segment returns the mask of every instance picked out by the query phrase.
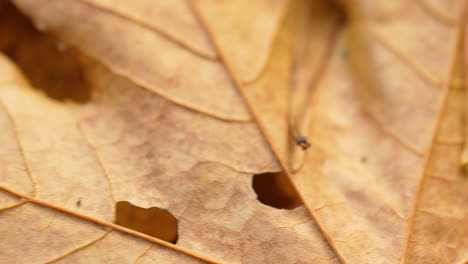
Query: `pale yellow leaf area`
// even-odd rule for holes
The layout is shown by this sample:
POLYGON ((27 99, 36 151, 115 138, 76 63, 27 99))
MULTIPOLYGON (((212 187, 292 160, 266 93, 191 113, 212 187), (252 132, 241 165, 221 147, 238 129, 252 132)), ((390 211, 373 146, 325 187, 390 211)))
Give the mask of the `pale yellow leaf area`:
MULTIPOLYGON (((91 96, 83 102, 55 99, 36 89, 9 59, 2 56, 0 62, 0 124, 2 128, 0 153, 0 235, 0 260, 6 263, 310 263, 431 263, 464 264, 468 259, 468 182, 460 167, 466 124, 462 32, 462 1, 426 0, 407 1, 361 0, 357 1, 257 0, 130 1, 112 0, 13 0, 39 30, 56 36, 79 62, 91 96), (138 206, 166 208, 179 220, 178 242, 174 245, 113 224, 117 201, 127 201, 138 206), (288 175, 305 205, 292 210, 275 209, 259 202, 252 187, 252 175, 282 170, 288 175), (296 136, 305 136, 311 145, 306 151, 295 144, 296 136)), ((10 26, 9 34, 15 34, 15 26, 10 26)))
MULTIPOLYGON (((438 148, 435 144, 436 127, 445 121, 442 117, 456 57, 462 57, 463 53, 456 53, 456 46, 460 38, 462 1, 342 1, 338 4, 324 1, 293 1, 289 11, 299 31, 287 30, 284 39, 278 34, 277 49, 272 49, 269 63, 256 82, 244 85, 238 80, 238 85, 284 169, 286 169, 315 221, 342 263, 464 263, 466 252, 467 201, 461 190, 466 187, 466 179, 459 175, 454 177, 460 186, 437 194, 440 185, 426 181, 429 168, 437 161, 451 168, 442 174, 453 173, 459 169, 460 153, 453 150, 452 160, 433 157, 438 148), (441 219, 423 219, 419 214, 421 203, 446 208, 438 217, 452 219, 450 211, 458 212, 456 222, 438 223, 441 219), (307 137, 312 146, 305 152, 295 144, 294 138, 298 133, 307 137), (313 40, 305 44, 310 49, 298 55, 295 49, 304 34, 313 40), (298 22, 301 10, 308 10, 311 17, 306 28, 298 22), (312 77, 306 88, 301 87, 300 75, 305 69, 312 77), (437 241, 437 237, 444 239, 450 246, 437 241), (435 242, 441 243, 436 249, 431 248, 435 242), (425 193, 428 188, 431 192, 430 196, 425 193), (340 23, 340 16, 346 23, 340 23), (440 198, 446 201, 434 202, 440 198)), ((223 24, 215 23, 216 17, 211 0, 198 0, 198 10, 215 43, 228 64, 236 65, 235 55, 229 52, 235 44, 223 42, 223 24)), ((236 80, 243 79, 233 65, 231 73, 236 80)), ((464 138, 454 138, 462 143, 464 138)))
MULTIPOLYGON (((337 259, 302 206, 292 210, 280 210, 260 204, 252 187, 252 175, 279 170, 277 163, 256 125, 246 113, 246 120, 235 120, 207 113, 158 94, 109 68, 105 63, 97 62, 90 52, 83 55, 76 51, 87 81, 91 87, 92 96, 88 101, 79 103, 54 99, 31 87, 28 81, 7 58, 2 57, 0 99, 1 105, 2 141, 7 142, 2 149, 2 194, 0 218, 2 222, 2 261, 9 263, 47 263, 52 262, 75 263, 194 263, 201 260, 216 263, 298 262, 305 259, 319 263, 337 263, 337 259), (114 225, 115 203, 119 201, 128 201, 141 207, 157 206, 169 210, 179 221, 179 236, 176 246, 114 225)), ((233 104, 225 97, 227 106, 245 111, 241 98, 232 85, 225 85, 221 82, 217 89, 224 90, 221 94, 236 96, 233 104)), ((196 64, 199 58, 169 41, 176 52, 189 54, 196 64)), ((70 1, 95 11, 104 16, 110 15, 87 4, 70 1)), ((222 69, 219 62, 207 62, 209 73, 212 68, 222 69)), ((196 72, 178 73, 189 79, 198 77, 196 72)), ((180 65, 189 63, 184 56, 179 62, 176 55, 173 60, 180 65)), ((165 82, 154 82, 153 87, 165 86, 165 82)), ((228 78, 224 70, 216 73, 228 78)), ((192 102, 204 104, 194 97, 192 102)))
MULTIPOLYGON (((26 204, 7 193, 2 193, 2 235, 16 242, 11 244, 7 238, 2 240, 5 260, 18 263, 43 262, 62 257, 66 263, 73 263, 83 255, 83 263, 93 256, 94 244, 108 244, 107 252, 116 252, 111 243, 131 243, 133 249, 127 247, 125 252, 133 251, 126 258, 132 261, 148 247, 148 243, 135 241, 123 242, 110 241, 114 236, 102 238, 107 229, 79 219, 81 214, 107 222, 113 222, 115 201, 126 200, 143 207, 156 206, 166 208, 179 219, 179 239, 177 246, 195 251, 215 261, 230 263, 250 262, 254 259, 282 258, 293 261, 310 256, 310 252, 316 252, 313 257, 325 263, 333 262, 333 254, 302 207, 290 211, 271 208, 258 202, 251 186, 252 173, 277 170, 277 166, 267 148, 262 146, 263 140, 254 123, 234 123, 222 121, 180 107, 109 73, 101 66, 88 64, 88 77, 94 85, 95 100, 85 105, 55 102, 29 87, 24 79, 6 59, 2 58, 2 87, 0 91, 2 110, 3 141, 8 142, 2 149, 2 186, 46 203, 76 212, 77 216, 68 215, 49 209, 26 204), (290 256, 291 249, 283 248, 283 243, 291 244, 298 252, 290 256), (256 154, 266 158, 258 164, 256 154), (219 153, 220 144, 225 151, 219 153), (278 248, 274 252, 267 249, 278 248), (82 251, 76 249, 86 246, 82 251), (249 138, 250 144, 243 139, 249 138)), ((114 256, 116 264, 129 262, 114 256)), ((158 245, 152 251, 160 250, 158 245)))

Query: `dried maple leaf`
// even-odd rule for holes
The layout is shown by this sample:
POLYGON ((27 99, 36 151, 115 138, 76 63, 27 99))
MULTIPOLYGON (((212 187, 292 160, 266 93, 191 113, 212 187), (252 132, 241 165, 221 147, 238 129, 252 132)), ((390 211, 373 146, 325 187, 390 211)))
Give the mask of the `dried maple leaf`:
MULTIPOLYGON (((309 55, 312 60, 325 60, 327 69, 315 80, 309 84, 308 92, 298 95, 309 99, 306 104, 296 104, 297 90, 304 91, 294 80, 300 78, 300 67, 307 67, 311 74, 318 71, 305 62, 294 65, 295 53, 289 50, 289 65, 276 72, 273 65, 277 57, 283 56, 286 49, 272 50, 274 61, 253 84, 243 85, 242 74, 235 71, 235 66, 230 67, 234 76, 284 168, 289 168, 289 173, 312 216, 329 243, 343 263, 458 263, 467 259, 466 210, 461 205, 467 202, 466 197, 457 196, 459 200, 443 204, 444 211, 434 211, 433 215, 451 218, 449 211, 457 210, 458 221, 452 226, 460 235, 455 237, 446 224, 438 224, 446 233, 434 235, 428 223, 419 223, 420 204, 433 201, 423 193, 426 188, 440 188, 437 183, 425 188, 427 175, 432 173, 430 166, 441 158, 433 158, 431 150, 437 148, 433 136, 442 114, 455 56, 455 48, 460 31, 459 12, 446 12, 443 8, 462 9, 455 3, 433 3, 418 1, 387 4, 383 1, 352 1, 343 3, 348 22, 340 28, 340 9, 333 14, 323 15, 325 11, 334 12, 329 3, 316 1, 295 2, 303 10, 313 10, 317 12, 302 34, 311 37, 307 53, 316 52, 329 55, 309 55), (307 135, 313 146, 305 154, 292 140, 296 133, 307 135), (440 239, 452 246, 437 246, 434 254, 427 254, 440 239), (423 224, 425 232, 414 228, 423 224), (270 80, 270 84, 264 85, 261 80, 270 80), (453 249, 445 257, 447 247, 453 249), (302 111, 303 117, 293 116, 302 111), (294 111, 290 110, 301 106, 304 108, 294 111), (296 105, 287 107, 292 101, 296 105)), ((222 23, 213 22, 229 15, 211 1, 199 0, 199 11, 218 48, 228 64, 236 65, 233 43, 226 41, 222 33, 227 30, 222 23)), ((442 162, 452 169, 441 174, 455 173, 460 165, 443 158, 442 162)), ((460 191, 450 190, 447 199, 452 199, 460 191)), ((466 180, 453 176, 466 189, 466 180)), ((454 150, 453 159, 458 160, 461 154, 454 150)), ((297 61, 308 56, 301 53, 297 61)), ((316 67, 324 67, 321 63, 315 62, 316 67)), ((438 223, 433 218, 431 224, 438 223)))
MULTIPOLYGON (((171 80, 162 79, 146 81, 152 86, 140 87, 113 67, 88 53, 80 59, 86 80, 92 87, 92 98, 83 103, 63 102, 52 99, 31 88, 13 66, 2 57, 2 87, 1 91, 3 136, 8 145, 3 150, 9 157, 1 162, 9 166, 2 173, 2 189, 6 190, 2 204, 2 234, 15 240, 15 244, 4 239, 4 261, 18 263, 63 261, 68 263, 154 261, 178 263, 196 261, 176 252, 182 252, 209 262, 257 262, 281 259, 285 262, 293 262, 308 258, 318 263, 333 263, 336 259, 303 207, 292 210, 279 210, 260 204, 251 186, 251 175, 278 170, 278 166, 255 124, 251 119, 220 63, 186 51, 150 30, 143 29, 150 42, 162 43, 175 52, 175 56, 167 55, 177 66, 171 74, 178 75, 171 80), (179 237, 176 246, 112 225, 117 201, 128 201, 141 207, 157 206, 168 209, 179 221, 179 237), (204 83, 199 86, 206 93, 196 93, 180 101, 154 89, 187 89, 180 80, 214 75, 219 79, 205 79, 218 85, 204 83), (162 247, 126 237, 118 232, 126 232, 162 245, 162 247), (184 71, 176 68, 187 66, 191 59, 198 71, 184 71), (220 103, 203 102, 199 96, 211 99, 218 92, 220 103), (11 193, 47 208, 39 207, 15 198, 11 193), (207 94, 202 85, 211 85, 215 94, 207 94), (17 234, 23 225, 30 228, 22 237, 17 234), (41 215, 41 221, 32 221, 32 214, 41 215), (51 250, 42 244, 54 242, 51 250), (167 245, 175 252, 165 253, 167 245), (290 244, 292 248, 284 248, 283 244, 290 244)), ((142 30, 127 21, 84 3, 71 1, 77 14, 89 16, 90 12, 96 12, 92 17, 111 25, 122 26, 119 30, 130 30, 128 35, 142 37, 141 32, 130 33, 134 30, 142 30)), ((135 63, 142 70, 130 69, 128 63, 121 63, 122 71, 130 70, 145 75, 145 68, 162 75, 167 65, 156 63, 161 68, 135 63)), ((8 52, 26 65, 29 60, 42 59, 28 57, 25 50, 18 46, 8 52)), ((153 46, 149 45, 147 50, 138 48, 141 55, 151 54, 153 46)), ((40 48, 40 39, 27 35, 22 38, 36 42, 40 48)), ((68 16, 70 22, 81 17, 68 16)), ((54 4, 62 5, 66 2, 58 1, 54 4)))
POLYGON ((260 0, 218 1, 206 0, 186 1, 56 0, 16 0, 12 1, 33 21, 37 28, 60 39, 57 46, 72 62, 48 51, 54 40, 17 21, 9 3, 0 2, 3 10, 1 25, 11 38, 2 35, 0 47, 27 72, 33 86, 44 87, 48 96, 34 88, 4 56, 0 61, 0 121, 3 129, 0 183, 0 231, 2 235, 0 258, 7 263, 104 263, 195 263, 200 261, 232 263, 462 263, 468 260, 467 181, 460 173, 460 162, 464 140, 463 71, 461 44, 461 1, 314 1, 260 0), (121 200, 142 207, 166 208, 178 221, 179 232, 176 245, 115 224, 116 207, 121 200), (278 180, 283 169, 306 206, 282 211, 259 203, 252 186, 252 175, 264 174, 278 180), (312 146, 305 151, 296 145, 301 136, 312 146))

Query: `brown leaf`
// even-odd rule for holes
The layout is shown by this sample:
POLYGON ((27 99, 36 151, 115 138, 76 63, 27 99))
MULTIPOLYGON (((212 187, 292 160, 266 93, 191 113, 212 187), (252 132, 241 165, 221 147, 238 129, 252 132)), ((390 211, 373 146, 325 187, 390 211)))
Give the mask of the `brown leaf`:
POLYGON ((0 1, 1 32, 0 47, 26 72, 26 77, 5 57, 0 57, 0 123, 3 129, 0 162, 0 233, 7 238, 0 242, 0 259, 7 263, 48 263, 58 261, 69 263, 195 263, 203 261, 211 263, 463 263, 468 260, 466 179, 460 169, 465 130, 464 88, 461 44, 461 1, 326 1, 288 0, 222 1, 200 0, 189 1, 51 0, 13 0, 43 34, 38 32, 5 1, 0 1), (255 179, 274 179, 271 188, 289 198, 296 207, 299 195, 306 206, 284 211, 265 205, 255 179), (312 144, 306 151, 297 145, 312 144))
MULTIPOLYGON (((60 260, 68 263, 154 261, 173 263, 196 262, 193 257, 210 262, 237 263, 256 263, 266 261, 296 262, 306 259, 319 263, 332 263, 337 261, 303 207, 292 210, 279 210, 263 205, 257 200, 251 185, 251 175, 278 170, 278 166, 256 126, 247 114, 245 120, 235 121, 209 114, 156 94, 150 88, 137 86, 134 81, 116 73, 88 53, 88 57, 69 51, 78 57, 86 80, 91 85, 92 95, 88 102, 79 102, 55 100, 31 88, 14 67, 3 57, 0 96, 3 107, 2 124, 7 133, 2 135, 11 146, 2 150, 9 159, 2 161, 10 167, 2 175, 2 189, 7 192, 2 205, 5 217, 2 234, 15 239, 16 244, 4 239, 7 262, 48 262, 60 260), (176 246, 112 225, 117 201, 127 201, 140 207, 166 207, 178 220, 179 234, 176 246), (160 244, 152 247, 146 242, 132 238, 120 241, 113 237, 120 232, 127 233, 160 244), (22 226, 30 226, 33 230, 18 238, 22 226), (20 204, 15 195, 40 205, 20 204), (42 217, 40 222, 30 220, 33 213, 42 217), (175 252, 168 256, 164 247, 170 247, 175 252), (52 249, 40 245, 54 241, 52 249), (125 251, 112 249, 124 243, 125 251), (82 224, 73 229, 74 220, 82 224), (28 206, 34 206, 35 212, 29 212, 28 206), (61 219, 53 220, 58 213, 61 219), (32 254, 24 254, 25 249, 32 254), (185 253, 191 258, 176 252, 185 253)), ((92 17, 103 21, 115 19, 135 27, 127 21, 82 2, 69 1, 75 11, 85 7, 84 13, 97 12, 92 17)), ((219 94, 232 95, 239 103, 227 107, 244 109, 242 102, 231 83, 220 83, 217 87, 219 94)), ((182 57, 175 55, 172 62, 181 65, 190 63, 187 59, 200 60, 198 56, 182 57)), ((49 2, 41 10, 57 8, 63 1, 49 2)), ((176 53, 190 54, 178 46, 168 42, 176 53)), ((194 72, 177 71, 184 78, 195 78, 194 72)), ((223 69, 219 63, 202 59, 212 68, 223 69)), ((156 39, 158 33, 143 29, 150 36, 156 39)), ((11 54, 18 57, 23 51, 19 48, 11 54)), ((67 14, 63 18, 72 23, 74 17, 67 14)), ((159 81, 154 83, 154 87, 166 84, 159 81)), ((198 104, 203 105, 202 101, 189 98, 198 104)), ((222 71, 215 74, 228 75, 222 71)))
MULTIPOLYGON (((309 10, 311 21, 305 34, 314 38, 310 43, 333 46, 331 57, 326 57, 326 48, 312 50, 320 50, 310 60, 327 60, 326 64, 314 63, 326 68, 323 73, 303 62, 318 81, 310 83, 308 93, 301 94, 308 102, 301 110, 304 118, 297 118, 291 110, 299 106, 288 94, 288 88, 292 91, 296 90, 297 69, 305 66, 293 64, 293 47, 284 46, 272 54, 271 70, 267 69, 258 81, 248 86, 239 85, 283 167, 289 168, 291 177, 318 226, 343 263, 433 263, 457 263, 463 259, 464 232, 449 241, 459 257, 428 257, 423 260, 406 257, 409 253, 405 248, 412 246, 413 226, 417 225, 413 207, 419 204, 425 169, 432 146, 432 139, 442 108, 453 62, 457 34, 460 30, 456 11, 451 17, 443 8, 454 8, 447 4, 439 6, 423 1, 392 4, 382 1, 372 4, 364 1, 344 3, 347 21, 337 34, 335 27, 339 25, 340 9, 327 16, 310 15, 314 13, 323 14, 325 2, 304 1, 296 4, 301 6, 297 10, 309 10), (305 154, 292 140, 299 133, 307 136, 313 146, 305 154), (289 60, 280 64, 284 68, 273 70, 274 63, 289 50, 289 60), (317 36, 315 24, 321 25, 322 33, 317 36), (296 154, 287 154, 288 145, 296 154), (288 157, 295 158, 291 165, 288 157)), ((204 11, 212 7, 210 0, 199 0, 199 10, 219 50, 226 55, 226 62, 235 64, 221 35, 227 29, 214 22, 213 12, 204 11)), ((462 213, 457 225, 462 231, 467 215, 462 213)), ((424 243, 426 252, 431 250, 430 243, 424 243)), ((463 200, 454 203, 455 208, 467 201, 463 200)), ((458 169, 457 162, 445 162, 458 169)), ((285 36, 285 41, 294 42, 291 36, 285 36)), ((447 195, 456 195, 457 190, 450 190, 447 195)), ((242 75, 233 70, 234 79, 242 75)), ((424 225, 425 230, 430 230, 429 225, 424 225)), ((443 254, 441 247, 437 254, 443 254)), ((445 208, 453 206, 449 202, 445 208)))
POLYGON ((468 185, 465 173, 460 167, 460 158, 463 146, 464 120, 466 104, 466 88, 460 87, 457 81, 464 80, 465 70, 463 63, 462 47, 460 47, 453 79, 448 92, 446 101, 440 117, 439 125, 427 163, 424 175, 419 187, 417 199, 414 209, 412 221, 406 245, 406 261, 412 263, 465 263, 468 259, 468 227, 466 220, 468 213, 468 196, 466 192, 468 185))

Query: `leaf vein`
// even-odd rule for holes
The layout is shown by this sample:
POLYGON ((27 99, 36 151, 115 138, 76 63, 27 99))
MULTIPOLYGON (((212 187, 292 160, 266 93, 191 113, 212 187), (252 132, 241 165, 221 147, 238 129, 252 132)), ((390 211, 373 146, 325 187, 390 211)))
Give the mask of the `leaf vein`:
POLYGON ((165 241, 142 233, 113 223, 109 222, 87 215, 53 204, 16 191, 12 189, 2 185, 0 185, 0 189, 6 192, 21 198, 26 199, 30 202, 45 207, 64 213, 77 218, 83 219, 87 221, 95 223, 95 224, 110 228, 118 231, 153 243, 176 251, 209 263, 216 264, 221 263, 221 262, 213 260, 205 256, 199 254, 190 250, 186 249, 165 241))
POLYGON ((104 239, 109 233, 113 231, 112 229, 111 229, 107 231, 102 235, 97 238, 78 247, 60 256, 48 261, 47 261, 42 264, 49 264, 55 262, 68 256, 80 250, 92 245, 100 240, 104 239))
POLYGON ((80 0, 81 2, 99 10, 121 18, 129 21, 153 32, 156 33, 167 40, 188 51, 198 57, 208 60, 215 61, 219 59, 216 55, 212 55, 193 47, 185 41, 181 39, 167 31, 159 27, 154 24, 149 23, 137 17, 118 9, 109 7, 94 1, 86 0, 80 0))

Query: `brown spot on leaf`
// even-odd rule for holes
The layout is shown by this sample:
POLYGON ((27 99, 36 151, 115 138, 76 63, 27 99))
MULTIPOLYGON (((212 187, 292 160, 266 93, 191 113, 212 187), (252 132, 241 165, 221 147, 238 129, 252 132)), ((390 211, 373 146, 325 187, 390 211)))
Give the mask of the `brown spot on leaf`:
POLYGON ((150 159, 154 157, 154 153, 150 151, 151 152, 146 153, 145 156, 147 159, 150 159))

